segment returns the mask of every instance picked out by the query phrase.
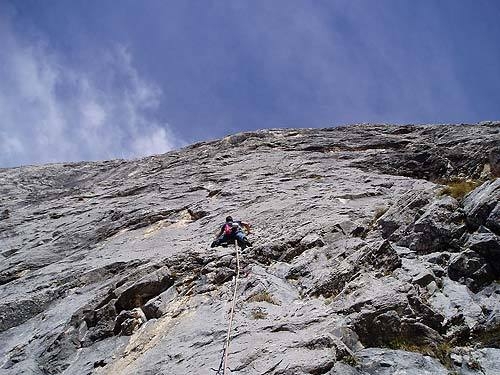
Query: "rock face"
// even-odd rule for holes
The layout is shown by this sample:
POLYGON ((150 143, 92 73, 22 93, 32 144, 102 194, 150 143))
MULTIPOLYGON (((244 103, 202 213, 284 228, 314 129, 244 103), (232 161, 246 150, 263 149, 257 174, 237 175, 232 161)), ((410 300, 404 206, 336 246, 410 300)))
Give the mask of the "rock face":
POLYGON ((236 270, 235 248, 209 248, 216 229, 228 214, 252 223, 251 246, 243 251, 229 354, 229 373, 290 375, 311 374, 498 374, 500 370, 500 237, 499 122, 476 125, 406 126, 364 125, 327 129, 269 130, 238 134, 217 141, 200 143, 174 152, 133 161, 111 161, 0 169, 0 374, 206 374, 219 367, 226 333, 236 270), (462 197, 448 197, 442 183, 473 180, 478 187, 462 197))

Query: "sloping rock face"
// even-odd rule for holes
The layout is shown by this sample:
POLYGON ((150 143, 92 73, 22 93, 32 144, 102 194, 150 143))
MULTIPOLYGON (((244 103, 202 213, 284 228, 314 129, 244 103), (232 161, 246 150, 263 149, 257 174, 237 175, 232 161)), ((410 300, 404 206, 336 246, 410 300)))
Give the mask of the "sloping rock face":
POLYGON ((327 129, 269 130, 233 135, 217 141, 201 143, 163 155, 138 160, 49 165, 0 170, 0 374, 208 374, 219 367, 227 329, 236 272, 236 254, 234 248, 209 248, 215 232, 227 214, 252 223, 251 247, 242 251, 233 326, 228 356, 229 374, 359 374, 500 374, 500 237, 499 122, 478 125, 404 126, 364 125, 327 129), (461 199, 444 194, 444 182, 472 179, 478 186, 461 199))

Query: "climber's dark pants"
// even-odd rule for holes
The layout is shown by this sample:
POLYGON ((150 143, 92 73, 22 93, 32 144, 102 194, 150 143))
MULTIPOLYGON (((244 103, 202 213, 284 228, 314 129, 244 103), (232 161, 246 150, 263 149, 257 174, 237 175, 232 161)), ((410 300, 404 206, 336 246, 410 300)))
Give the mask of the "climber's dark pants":
POLYGON ((239 246, 243 249, 245 248, 248 242, 245 235, 242 231, 237 232, 237 233, 229 235, 224 234, 219 237, 214 241, 213 246, 219 246, 224 243, 231 244, 236 240, 237 241, 239 246))

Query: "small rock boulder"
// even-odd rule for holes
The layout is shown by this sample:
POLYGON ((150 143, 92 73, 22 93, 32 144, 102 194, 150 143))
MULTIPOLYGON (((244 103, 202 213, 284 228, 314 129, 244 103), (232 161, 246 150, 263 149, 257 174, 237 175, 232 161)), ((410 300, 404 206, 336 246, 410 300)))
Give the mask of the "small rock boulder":
POLYGON ((231 280, 234 275, 235 277, 236 273, 233 269, 232 269, 228 267, 222 267, 218 269, 217 269, 214 274, 213 281, 215 284, 220 285, 227 281, 231 280))
MULTIPOLYGON (((485 182, 466 196, 463 201, 463 205, 466 216, 467 224, 475 231, 480 225, 485 225, 493 211, 499 210, 496 208, 500 199, 500 179, 496 179, 494 180, 485 182)), ((497 228, 498 223, 491 223, 494 224, 492 230, 497 228)))
POLYGON ((490 232, 485 233, 476 233, 472 234, 469 238, 468 244, 470 249, 473 250, 485 258, 490 264, 493 269, 495 277, 500 277, 500 237, 490 232))
POLYGON ((123 335, 128 336, 132 335, 139 327, 147 321, 147 319, 142 309, 138 308, 133 308, 135 309, 121 311, 119 315, 116 317, 114 330, 115 334, 123 335))
POLYGON ((89 328, 87 332, 84 326, 81 334, 81 345, 85 347, 92 345, 94 342, 102 340, 108 337, 113 336, 114 332, 114 320, 116 316, 115 302, 116 300, 112 299, 105 305, 95 310, 91 309, 83 311, 83 319, 89 328))
POLYGON ((458 209, 458 203, 456 199, 446 196, 434 202, 428 206, 425 212, 410 228, 410 233, 397 244, 406 246, 420 254, 427 254, 431 252, 456 250, 459 246, 456 242, 466 230, 465 226, 459 224, 463 220, 463 216, 458 209))
POLYGON ((401 259, 396 251, 389 241, 385 240, 384 241, 380 241, 371 246, 368 251, 364 252, 357 261, 357 264, 364 266, 369 270, 374 270, 381 271, 386 274, 390 273, 401 266, 401 259))
POLYGON ((499 202, 491 212, 488 217, 485 224, 490 230, 498 235, 500 235, 500 203, 499 202))
POLYGON ((424 271, 419 273, 419 274, 412 278, 412 283, 425 287, 432 282, 436 282, 436 278, 433 272, 429 270, 430 271, 424 271))
POLYGON ((494 273, 492 268, 485 258, 473 250, 466 250, 459 254, 455 254, 451 259, 448 268, 448 275, 452 280, 457 281, 466 285, 474 292, 478 292, 483 287, 492 282, 495 278, 494 273))
POLYGON ((311 233, 303 237, 300 241, 300 246, 304 248, 304 249, 308 249, 316 246, 321 247, 325 245, 325 244, 321 236, 315 233, 311 233))
POLYGON ((165 314, 167 310, 169 305, 178 295, 177 291, 173 286, 162 293, 158 296, 150 300, 144 305, 142 309, 147 319, 158 318, 165 314))
POLYGON ((388 238, 394 241, 398 241, 401 237, 403 230, 414 222, 416 217, 420 216, 422 212, 420 210, 430 202, 430 197, 429 192, 421 191, 411 191, 398 198, 387 211, 377 219, 376 223, 381 230, 383 238, 388 238))

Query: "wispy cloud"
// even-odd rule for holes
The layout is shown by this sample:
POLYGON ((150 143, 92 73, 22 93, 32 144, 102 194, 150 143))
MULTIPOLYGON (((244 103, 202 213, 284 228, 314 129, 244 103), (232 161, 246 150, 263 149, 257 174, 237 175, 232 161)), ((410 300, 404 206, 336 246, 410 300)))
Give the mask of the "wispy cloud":
POLYGON ((143 79, 135 67, 130 52, 123 46, 117 45, 101 55, 94 57, 93 63, 84 68, 72 66, 52 48, 48 40, 40 34, 30 38, 16 34, 9 18, 0 16, 0 37, 2 44, 0 55, 0 167, 51 162, 105 159, 121 157, 127 158, 165 152, 183 144, 166 122, 160 120, 155 112, 162 99, 162 91, 158 86, 143 79))
POLYGON ((270 96, 277 107, 290 107, 289 112, 295 111, 295 119, 314 121, 319 118, 327 118, 336 123, 369 121, 373 122, 438 121, 444 118, 458 121, 463 120, 470 111, 466 90, 456 73, 454 59, 446 38, 439 32, 441 28, 437 7, 431 3, 424 6, 414 6, 414 12, 421 12, 416 19, 406 22, 402 15, 406 6, 395 4, 391 10, 374 2, 339 1, 321 5, 317 1, 299 9, 295 6, 283 4, 277 13, 274 2, 258 3, 263 6, 255 13, 253 4, 240 12, 246 15, 238 25, 241 34, 237 36, 253 53, 252 57, 261 59, 258 64, 265 69, 262 73, 273 87, 274 95, 270 96))

